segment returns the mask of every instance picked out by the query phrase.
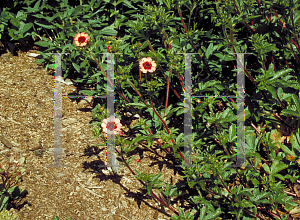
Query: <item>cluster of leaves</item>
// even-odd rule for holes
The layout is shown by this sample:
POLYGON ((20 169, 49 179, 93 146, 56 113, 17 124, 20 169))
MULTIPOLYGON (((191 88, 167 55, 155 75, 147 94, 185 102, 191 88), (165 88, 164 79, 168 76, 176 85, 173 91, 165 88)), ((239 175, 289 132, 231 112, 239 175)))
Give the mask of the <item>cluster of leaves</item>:
POLYGON ((6 160, 1 161, 0 170, 0 174, 2 181, 1 185, 0 186, 0 211, 4 210, 6 209, 9 202, 20 198, 21 194, 24 191, 17 186, 17 185, 22 179, 22 177, 25 172, 25 168, 23 167, 22 166, 26 158, 22 157, 21 157, 17 160, 16 156, 12 155, 9 160, 9 162, 5 161, 6 160))
MULTIPOLYGON (((300 20, 299 3, 295 0, 253 1, 223 0, 211 1, 169 0, 145 1, 141 0, 97 1, 80 1, 79 5, 70 5, 67 0, 56 1, 56 5, 51 6, 45 1, 37 0, 30 3, 22 13, 28 16, 34 17, 32 37, 38 36, 41 40, 35 44, 47 48, 39 53, 44 57, 37 62, 45 64, 49 68, 54 68, 54 56, 48 53, 67 53, 62 60, 62 69, 64 76, 75 77, 76 82, 95 86, 95 90, 80 91, 85 95, 106 95, 107 81, 105 74, 108 68, 107 46, 114 54, 115 64, 115 108, 119 111, 129 111, 133 114, 139 114, 140 118, 137 125, 130 128, 137 131, 137 137, 125 140, 117 150, 123 162, 138 179, 143 182, 149 194, 177 214, 171 219, 214 219, 218 217, 226 219, 251 219, 255 216, 262 219, 258 212, 281 219, 289 219, 288 212, 298 205, 292 201, 294 194, 286 189, 292 189, 299 177, 300 137, 299 138, 300 116, 299 86, 300 78, 299 71, 300 67, 298 34, 300 30, 300 20), (185 182, 173 185, 166 184, 162 179, 162 174, 148 174, 141 171, 133 171, 130 167, 131 158, 125 158, 142 141, 147 141, 149 148, 157 143, 177 159, 177 165, 185 164, 187 155, 181 153, 185 142, 184 132, 185 92, 192 90, 195 96, 219 96, 223 97, 192 99, 193 157, 193 166, 182 166, 185 182), (236 130, 243 130, 245 125, 245 146, 244 153, 246 161, 242 167, 237 166, 236 130), (245 72, 245 103, 227 97, 237 95, 236 89, 237 73, 241 67, 245 72), (150 57, 157 63, 157 70, 152 74, 139 73, 138 61, 144 57, 150 57), (184 77, 187 57, 181 53, 196 53, 191 56, 192 88, 185 89, 184 77), (184 196, 189 200, 190 208, 186 214, 180 207, 177 213, 172 207, 172 198, 184 196), (73 41, 76 34, 81 32, 88 33, 91 38, 88 46, 80 49, 76 48, 73 41), (236 122, 238 117, 235 113, 242 105, 245 110, 245 124, 241 127, 236 122), (162 190, 158 198, 153 192, 154 188, 162 190), (245 53, 244 60, 232 53, 245 53), (46 33, 49 38, 43 37, 41 33, 46 33), (285 142, 281 137, 286 136, 285 142)), ((94 119, 103 120, 103 111, 97 106, 94 110, 94 119)), ((100 130, 96 128, 93 135, 100 136, 100 130)), ((99 127, 99 121, 93 124, 99 127)))
POLYGON ((0 214, 0 219, 5 220, 14 220, 19 216, 15 213, 13 213, 5 209, 1 211, 0 214))

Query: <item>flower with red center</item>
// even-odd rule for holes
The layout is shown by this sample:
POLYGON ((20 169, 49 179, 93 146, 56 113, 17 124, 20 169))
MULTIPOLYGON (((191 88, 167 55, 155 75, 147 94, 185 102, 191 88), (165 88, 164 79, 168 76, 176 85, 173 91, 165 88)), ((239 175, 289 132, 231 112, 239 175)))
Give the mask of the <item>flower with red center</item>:
POLYGON ((149 57, 147 58, 142 58, 139 62, 139 66, 141 71, 146 74, 149 71, 151 73, 155 71, 156 69, 156 65, 155 61, 154 61, 149 57))
POLYGON ((107 129, 108 130, 110 131, 109 134, 112 131, 114 131, 114 134, 117 135, 119 133, 121 135, 124 133, 121 130, 122 124, 120 123, 120 119, 117 118, 113 118, 114 122, 108 122, 108 120, 106 119, 104 119, 102 124, 101 125, 102 128, 104 132, 108 133, 107 129))
POLYGON ((84 32, 82 32, 78 34, 74 37, 74 41, 76 45, 77 46, 82 47, 87 45, 88 40, 90 39, 89 35, 84 32))

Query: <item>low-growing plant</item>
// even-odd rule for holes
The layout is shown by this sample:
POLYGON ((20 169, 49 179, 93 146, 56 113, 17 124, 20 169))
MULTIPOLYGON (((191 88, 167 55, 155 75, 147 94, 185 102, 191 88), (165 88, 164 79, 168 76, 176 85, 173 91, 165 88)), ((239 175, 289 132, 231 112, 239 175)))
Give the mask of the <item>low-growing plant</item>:
POLYGON ((1 211, 0 214, 0 219, 3 220, 16 220, 18 216, 18 214, 14 213, 11 212, 5 209, 1 211))
MULTIPOLYGON (((121 119, 124 112, 139 116, 136 125, 129 128, 136 133, 133 137, 121 130, 118 119, 113 125, 107 123, 106 99, 93 109, 93 133, 95 137, 101 136, 105 140, 106 129, 115 130, 118 158, 143 185, 150 195, 175 214, 170 219, 251 219, 255 218, 264 219, 260 213, 279 219, 290 219, 291 211, 298 205, 292 199, 299 196, 294 189, 299 178, 300 148, 300 109, 299 92, 300 46, 298 40, 300 24, 299 2, 290 0, 273 2, 224 0, 211 1, 169 0, 145 1, 139 0, 93 1, 80 1, 80 5, 73 7, 66 1, 59 1, 61 9, 39 13, 35 10, 35 17, 39 19, 35 24, 43 28, 48 38, 34 34, 42 40, 35 44, 47 48, 39 53, 44 57, 37 62, 54 69, 54 57, 48 53, 68 53, 62 59, 62 69, 64 76, 75 77, 75 82, 93 86, 95 90, 79 90, 83 95, 102 96, 107 94, 107 84, 112 88, 113 83, 107 79, 107 73, 110 63, 106 58, 113 54, 115 62, 114 68, 115 118, 121 119), (156 144, 165 151, 173 161, 173 165, 181 166, 184 181, 173 185, 165 183, 162 173, 150 174, 130 168, 132 158, 129 153, 142 143, 149 148, 156 144), (245 146, 242 140, 242 153, 245 158, 245 164, 236 167, 238 150, 236 133, 244 130, 245 146), (184 132, 188 123, 193 130, 190 140, 192 157, 184 152, 187 139, 184 132), (174 200, 184 199, 188 201, 189 207, 173 209, 174 200), (242 105, 244 110, 244 125, 237 124, 237 111, 242 105), (236 90, 242 84, 245 100, 239 101, 227 96, 239 96, 236 90), (246 77, 245 81, 236 85, 238 72, 241 65, 246 77), (192 88, 186 86, 185 70, 191 70, 192 88), (184 124, 184 113, 189 114, 193 120, 184 124), (244 53, 244 64, 236 53, 244 53), (187 94, 197 96, 187 102, 187 94), (190 67, 187 54, 197 53, 191 56, 190 67), (191 110, 187 113, 187 103, 191 103, 191 110), (156 195, 152 189, 159 189, 160 193, 156 195)), ((32 13, 32 8, 28 8, 28 13, 32 13)), ((34 7, 42 2, 37 1, 34 7)))
POLYGON ((3 160, 0 165, 0 175, 2 179, 2 182, 0 186, 0 211, 5 210, 9 202, 14 200, 20 198, 20 194, 24 191, 17 186, 16 186, 22 179, 22 175, 24 174, 26 170, 22 165, 24 164, 25 158, 21 156, 18 160, 17 157, 12 154, 9 159, 8 163, 4 163, 8 161, 3 160))

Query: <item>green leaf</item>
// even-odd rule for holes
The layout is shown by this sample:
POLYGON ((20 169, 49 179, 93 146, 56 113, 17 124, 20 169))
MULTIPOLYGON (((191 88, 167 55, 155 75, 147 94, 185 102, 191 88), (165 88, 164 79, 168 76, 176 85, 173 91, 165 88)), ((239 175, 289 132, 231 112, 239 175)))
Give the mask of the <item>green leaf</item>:
POLYGON ((267 173, 271 174, 271 172, 269 166, 267 164, 263 164, 262 166, 267 173))
POLYGON ((137 106, 142 107, 148 107, 143 103, 129 103, 129 105, 137 106))
POLYGON ((43 41, 39 41, 34 43, 36 45, 38 45, 44 47, 50 47, 48 46, 53 45, 52 42, 43 41))
POLYGON ((182 108, 176 112, 176 116, 183 114, 185 110, 186 109, 182 108))
POLYGON ((46 61, 44 60, 46 59, 40 59, 36 60, 32 63, 36 63, 40 64, 46 61))
POLYGON ((285 109, 281 111, 283 112, 282 113, 286 115, 290 115, 298 117, 300 117, 300 114, 296 111, 285 109))
POLYGON ((287 164, 283 163, 283 162, 276 159, 271 166, 271 174, 275 174, 281 171, 282 170, 286 169, 288 166, 287 164))
POLYGON ((285 153, 290 155, 294 155, 292 156, 296 157, 295 153, 292 151, 286 146, 282 144, 281 143, 280 147, 284 152, 285 153))
POLYGON ((33 23, 28 23, 26 24, 25 24, 23 28, 23 32, 27 32, 33 25, 33 23))
POLYGON ((151 196, 152 187, 149 183, 147 186, 148 195, 151 196))
POLYGON ((129 166, 132 160, 133 160, 135 156, 130 157, 127 161, 126 159, 126 162, 129 166))
POLYGON ((34 8, 35 10, 39 10, 39 8, 41 0, 39 0, 35 3, 34 8))
POLYGON ((246 142, 246 150, 248 150, 248 148, 250 152, 253 153, 256 151, 256 137, 255 133, 251 134, 245 136, 246 142))
POLYGON ((290 138, 290 143, 291 143, 293 148, 296 148, 299 152, 300 150, 300 139, 299 134, 295 132, 295 133, 292 134, 290 138))
POLYGON ((150 180, 155 183, 162 175, 162 173, 160 173, 156 175, 150 180))
POLYGON ((282 70, 275 72, 277 73, 273 76, 274 77, 270 79, 269 78, 268 83, 273 83, 274 80, 284 75, 285 75, 290 72, 294 70, 292 69, 284 69, 286 70, 282 70))
POLYGON ((95 91, 87 90, 80 90, 79 92, 85 95, 89 96, 93 96, 96 92, 95 91))
POLYGON ((124 0, 123 3, 124 5, 130 8, 131 8, 138 9, 132 5, 128 0, 124 0))
POLYGON ((0 204, 0 211, 4 209, 6 209, 7 205, 8 205, 8 201, 10 197, 10 194, 7 192, 3 192, 5 193, 0 193, 1 194, 0 199, 1 199, 3 195, 4 198, 2 202, 2 204, 0 204))
POLYGON ((39 18, 42 18, 47 19, 41 14, 32 14, 32 16, 39 18))
POLYGON ((75 68, 78 73, 80 73, 80 66, 78 64, 74 63, 72 63, 73 67, 75 68))
POLYGON ((274 174, 273 176, 278 178, 282 180, 283 181, 286 179, 280 174, 274 174))
POLYGON ((292 99, 294 100, 296 107, 296 109, 300 115, 300 102, 298 97, 294 94, 292 94, 292 99))
POLYGON ((210 43, 210 44, 207 49, 205 55, 207 59, 208 59, 213 52, 213 43, 210 43))
POLYGON ((103 28, 100 32, 102 35, 106 35, 115 36, 117 35, 117 31, 112 28, 108 27, 107 28, 103 28))
POLYGON ((142 136, 137 136, 137 137, 133 139, 130 145, 131 147, 133 144, 146 139, 147 137, 140 135, 142 136))
POLYGON ((13 16, 10 20, 11 24, 12 24, 16 27, 19 28, 20 24, 19 20, 14 17, 13 16))
POLYGON ((272 94, 273 98, 275 98, 276 100, 277 96, 276 90, 273 86, 267 85, 266 87, 271 94, 272 94))
POLYGON ((54 29, 56 28, 52 25, 46 25, 35 22, 34 23, 42 27, 49 29, 54 29))

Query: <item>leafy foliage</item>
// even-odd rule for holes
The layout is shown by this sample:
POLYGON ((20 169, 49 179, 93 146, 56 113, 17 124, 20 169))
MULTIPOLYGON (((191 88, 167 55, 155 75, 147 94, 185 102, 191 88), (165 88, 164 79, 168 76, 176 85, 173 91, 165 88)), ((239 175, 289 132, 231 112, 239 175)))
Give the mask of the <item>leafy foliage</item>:
MULTIPOLYGON (((214 1, 166 0, 146 1, 142 0, 96 1, 81 1, 73 6, 66 0, 57 0, 53 5, 45 1, 28 0, 23 2, 28 6, 15 14, 5 8, 1 12, 0 33, 7 33, 13 41, 30 35, 40 39, 36 44, 46 49, 39 53, 44 57, 36 62, 41 63, 48 68, 54 68, 55 58, 49 53, 66 53, 61 60, 64 77, 74 78, 76 82, 93 86, 96 90, 82 90, 82 95, 105 96, 108 83, 106 73, 110 64, 107 60, 109 51, 114 54, 115 66, 115 105, 118 117, 122 112, 129 111, 140 116, 137 125, 130 128, 138 134, 133 138, 124 138, 118 142, 118 151, 120 158, 136 178, 143 182, 149 194, 176 213, 171 219, 248 219, 256 217, 262 218, 258 212, 288 220, 288 212, 297 206, 287 189, 291 188, 299 177, 300 151, 300 130, 299 71, 300 67, 298 34, 300 30, 300 14, 298 1, 258 1, 220 0, 214 1), (184 183, 172 185, 165 183, 162 178, 162 174, 149 174, 129 168, 132 157, 128 158, 128 153, 136 148, 138 144, 146 141, 149 148, 156 144, 165 149, 176 159, 176 165, 181 166, 184 174, 184 183), (191 160, 187 160, 188 154, 181 151, 187 140, 184 134, 184 118, 188 106, 184 96, 192 91, 192 96, 199 96, 191 100, 191 126, 194 132, 191 136, 192 152, 191 160), (244 152, 245 162, 242 167, 236 166, 238 149, 236 142, 241 137, 236 137, 236 132, 242 130, 237 123, 237 111, 242 105, 245 110, 244 122, 245 142, 244 152), (245 102, 239 102, 230 96, 237 96, 237 73, 244 70, 245 76, 245 102), (139 72, 139 60, 149 56, 157 65, 156 72, 149 74, 139 72), (177 211, 172 208, 172 197, 179 197, 186 193, 191 210, 184 210, 179 207, 177 211), (74 36, 81 32, 87 33, 91 38, 87 47, 79 48, 74 45, 74 36), (185 80, 189 53, 191 53, 191 64, 192 88, 186 88, 185 80), (161 191, 160 198, 152 193, 155 188, 161 191), (244 59, 233 53, 244 53, 244 59)), ((97 105, 93 111, 93 133, 95 137, 101 135, 101 121, 107 117, 106 106, 103 100, 104 105, 97 105)))

